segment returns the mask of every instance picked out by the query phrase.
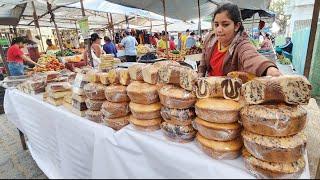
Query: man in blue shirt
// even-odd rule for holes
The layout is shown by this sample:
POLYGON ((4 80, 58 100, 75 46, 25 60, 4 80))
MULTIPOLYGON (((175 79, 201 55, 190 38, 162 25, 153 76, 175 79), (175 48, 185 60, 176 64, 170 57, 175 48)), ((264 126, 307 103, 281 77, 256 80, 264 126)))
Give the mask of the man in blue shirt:
POLYGON ((195 33, 193 32, 189 34, 191 35, 187 38, 186 43, 186 48, 189 49, 194 46, 196 45, 195 33))
POLYGON ((106 36, 104 38, 105 44, 103 45, 103 49, 106 53, 107 54, 114 54, 114 57, 117 57, 117 50, 115 46, 112 42, 110 38, 106 36))
POLYGON ((125 33, 126 37, 121 41, 120 46, 123 46, 125 49, 125 54, 127 63, 128 62, 136 62, 137 56, 136 45, 138 45, 138 43, 136 39, 132 36, 131 36, 129 31, 125 31, 125 33))

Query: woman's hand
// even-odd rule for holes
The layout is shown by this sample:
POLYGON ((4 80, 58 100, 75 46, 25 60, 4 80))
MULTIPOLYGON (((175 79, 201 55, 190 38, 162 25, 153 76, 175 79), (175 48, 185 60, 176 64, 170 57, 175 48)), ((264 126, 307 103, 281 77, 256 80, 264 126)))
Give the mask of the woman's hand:
POLYGON ((281 76, 282 74, 277 68, 273 67, 269 67, 267 70, 266 76, 281 76))

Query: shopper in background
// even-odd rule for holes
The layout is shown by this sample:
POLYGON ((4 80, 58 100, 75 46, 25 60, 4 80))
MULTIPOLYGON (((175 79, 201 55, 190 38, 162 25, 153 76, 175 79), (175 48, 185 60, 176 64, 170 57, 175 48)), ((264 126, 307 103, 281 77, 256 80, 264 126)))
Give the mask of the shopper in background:
POLYGON ((262 43, 259 50, 264 51, 271 51, 273 49, 273 45, 271 39, 270 40, 270 35, 268 34, 266 34, 262 43))
POLYGON ((198 68, 199 72, 199 76, 224 76, 233 71, 241 71, 253 74, 257 76, 263 76, 267 75, 272 76, 280 76, 281 74, 275 63, 258 53, 255 47, 251 44, 248 36, 243 27, 241 18, 240 11, 237 5, 229 3, 226 3, 218 8, 215 12, 213 18, 214 32, 209 34, 206 39, 204 45, 203 57, 198 68))
POLYGON ((132 36, 131 36, 129 31, 125 31, 125 36, 126 36, 121 42, 119 45, 125 48, 125 53, 126 61, 129 62, 136 62, 137 56, 136 45, 138 45, 138 43, 136 39, 132 36))
POLYGON ((186 41, 187 39, 190 34, 190 30, 188 28, 185 33, 186 34, 181 35, 181 45, 182 43, 181 50, 182 50, 186 48, 186 41))
POLYGON ((170 39, 169 44, 170 46, 170 50, 175 50, 176 48, 176 46, 174 40, 175 40, 174 36, 171 36, 170 39))
MULTIPOLYGON (((90 49, 93 62, 93 67, 97 67, 101 62, 99 58, 103 52, 102 53, 101 43, 101 39, 102 39, 97 33, 93 33, 90 38, 89 40, 91 44, 91 48, 90 49)), ((89 51, 90 50, 86 49, 83 55, 84 55, 83 59, 90 65, 89 51)), ((91 65, 92 67, 92 64, 91 65)))
POLYGON ((189 49, 194 46, 196 45, 195 33, 193 32, 191 32, 189 37, 187 38, 186 43, 186 48, 189 49))
POLYGON ((115 58, 116 56, 117 58, 117 50, 115 46, 109 37, 105 36, 104 38, 105 44, 103 45, 103 49, 106 53, 107 54, 113 54, 115 58))
POLYGON ((180 52, 182 45, 181 37, 182 33, 180 31, 178 34, 178 39, 177 50, 179 50, 180 52))
POLYGON ((17 37, 12 40, 12 43, 10 47, 7 52, 7 59, 9 71, 11 76, 17 76, 24 75, 24 65, 23 63, 24 61, 32 63, 32 64, 40 66, 40 65, 35 62, 28 57, 24 55, 23 51, 20 49, 24 48, 24 47, 27 42, 23 37, 17 37))
POLYGON ((161 35, 161 39, 158 41, 157 46, 157 50, 158 54, 159 54, 163 53, 166 49, 168 46, 168 50, 170 48, 168 34, 167 32, 166 34, 164 30, 161 35), (167 42, 167 46, 166 44, 167 42))
POLYGON ((46 42, 46 43, 48 47, 47 46, 47 51, 50 50, 58 50, 58 47, 57 46, 53 44, 51 39, 47 39, 46 42))

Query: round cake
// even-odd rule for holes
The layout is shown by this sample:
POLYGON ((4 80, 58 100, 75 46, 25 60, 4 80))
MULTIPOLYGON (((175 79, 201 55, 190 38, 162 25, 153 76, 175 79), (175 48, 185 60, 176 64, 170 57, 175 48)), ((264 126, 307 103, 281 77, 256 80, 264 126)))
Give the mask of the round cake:
POLYGON ((196 97, 193 93, 176 86, 172 85, 165 85, 159 90, 159 94, 161 105, 162 103, 165 107, 179 109, 186 109, 192 107, 196 101, 196 97))
POLYGON ((104 92, 105 86, 104 86, 101 84, 93 83, 89 83, 83 86, 85 87, 83 88, 86 96, 90 99, 97 100, 102 100, 106 99, 104 92))
POLYGON ((193 141, 194 138, 196 134, 196 132, 191 125, 185 126, 181 126, 173 124, 167 122, 163 122, 161 125, 161 128, 165 136, 170 140, 175 142, 186 143, 192 141, 193 141))
POLYGON ((159 98, 157 90, 157 86, 142 82, 136 81, 132 81, 127 88, 127 93, 131 101, 135 103, 142 104, 152 104, 158 102, 159 102, 159 98))
POLYGON ((193 120, 196 116, 194 108, 182 109, 175 109, 166 107, 162 107, 160 112, 163 119, 172 124, 185 126, 187 125, 191 125, 193 120))
POLYGON ((118 118, 104 118, 104 122, 107 126, 112 128, 113 129, 117 131, 129 124, 129 120, 130 116, 131 115, 126 116, 118 118))
POLYGON ((117 118, 127 116, 130 111, 129 107, 129 103, 127 102, 119 103, 115 103, 107 101, 105 101, 102 106, 102 107, 101 111, 106 118, 117 118))
POLYGON ((229 141, 234 139, 240 136, 241 130, 241 125, 238 123, 237 122, 233 123, 225 124, 208 122, 201 119, 197 117, 193 123, 193 127, 198 130, 199 133, 204 137, 211 140, 222 141, 229 141))
POLYGON ((86 118, 92 121, 99 123, 101 123, 103 118, 103 115, 101 111, 96 111, 88 110, 84 113, 86 114, 86 118))
POLYGON ((298 179, 303 172, 305 167, 305 162, 303 156, 302 156, 297 160, 293 162, 278 163, 272 162, 268 162, 262 161, 258 159, 252 155, 246 150, 244 149, 242 153, 246 169, 253 175, 257 178, 260 179, 298 179))
POLYGON ((229 159, 227 160, 235 159, 241 154, 241 150, 243 145, 241 138, 239 137, 233 140, 229 141, 216 141, 207 139, 199 134, 200 133, 197 133, 196 140, 201 149, 209 156, 213 158, 214 159, 220 159, 218 160, 225 159, 229 159))
POLYGON ((89 110, 96 111, 100 111, 103 103, 106 101, 104 100, 96 100, 86 99, 85 102, 86 106, 89 110))
POLYGON ((253 155, 257 158, 264 161, 271 162, 277 162, 281 163, 286 162, 293 162, 298 160, 303 155, 305 151, 307 138, 303 132, 301 132, 293 136, 283 137, 273 137, 254 134, 248 131, 243 131, 242 134, 244 144, 249 153, 253 155))
POLYGON ((239 103, 232 100, 230 100, 219 98, 207 98, 203 99, 199 99, 196 103, 195 106, 195 110, 198 117, 206 121, 217 123, 233 123, 238 121, 239 119, 239 112, 241 108, 241 107, 239 103))
POLYGON ((279 104, 277 105, 262 105, 246 106, 242 109, 240 113, 242 122, 245 129, 251 132, 262 135, 271 136, 289 136, 294 135, 301 131, 305 126, 307 117, 307 113, 306 109, 299 105, 297 106, 291 106, 283 104, 279 104))
POLYGON ((161 117, 160 112, 161 108, 161 104, 159 102, 157 103, 147 105, 130 102, 129 106, 133 116, 134 117, 138 119, 146 120, 147 119, 153 119, 161 117))
POLYGON ((117 85, 110 85, 112 86, 107 86, 105 89, 105 95, 107 100, 111 102, 129 102, 130 100, 127 94, 126 87, 127 89, 127 86, 117 85))
POLYGON ((163 119, 159 118, 144 120, 138 119, 131 115, 130 119, 129 120, 130 124, 132 124, 137 130, 146 131, 154 131, 160 129, 160 125, 162 120, 163 119))

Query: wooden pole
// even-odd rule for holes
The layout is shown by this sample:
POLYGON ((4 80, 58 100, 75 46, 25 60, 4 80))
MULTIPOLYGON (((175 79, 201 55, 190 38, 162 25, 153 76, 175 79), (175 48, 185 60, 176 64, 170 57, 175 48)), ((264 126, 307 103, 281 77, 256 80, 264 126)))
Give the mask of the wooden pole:
POLYGON ((59 30, 57 25, 55 21, 54 15, 51 8, 52 6, 48 1, 47 3, 47 7, 49 12, 51 16, 51 20, 54 24, 57 36, 60 49, 62 53, 62 55, 64 54, 63 49, 63 45, 59 30))
POLYGON ((310 71, 313 54, 313 51, 315 40, 317 29, 317 25, 319 16, 320 6, 320 0, 315 0, 314 6, 312 19, 310 33, 308 47, 307 52, 305 65, 304 70, 304 77, 305 75, 308 79, 309 77, 310 71))
MULTIPOLYGON (((93 67, 93 60, 91 52, 91 41, 89 37, 87 37, 87 47, 89 60, 92 67, 93 67)), ((83 0, 80 0, 81 8, 82 12, 82 16, 85 17, 85 12, 83 2, 83 0)))
POLYGON ((82 16, 85 17, 85 12, 83 2, 83 0, 80 0, 81 8, 82 16))
POLYGON ((163 4, 164 14, 164 18, 165 32, 166 37, 165 40, 166 47, 166 51, 167 59, 169 57, 168 44, 167 37, 168 39, 167 35, 168 36, 167 32, 167 28, 166 15, 166 3, 165 5, 166 0, 162 0, 163 4))
POLYGON ((110 13, 110 18, 111 26, 112 36, 112 40, 115 44, 115 39, 114 30, 114 26, 113 22, 112 13, 110 13))
POLYGON ((198 29, 200 37, 202 37, 201 26, 201 17, 200 4, 200 0, 197 0, 198 8, 198 16, 199 20, 198 25, 198 29))
POLYGON ((42 51, 45 52, 44 47, 44 45, 41 32, 38 20, 38 16, 37 15, 35 6, 34 1, 31 1, 33 9, 34 16, 32 17, 34 17, 34 21, 37 29, 38 29, 38 33, 40 36, 40 40, 42 47, 42 51))

